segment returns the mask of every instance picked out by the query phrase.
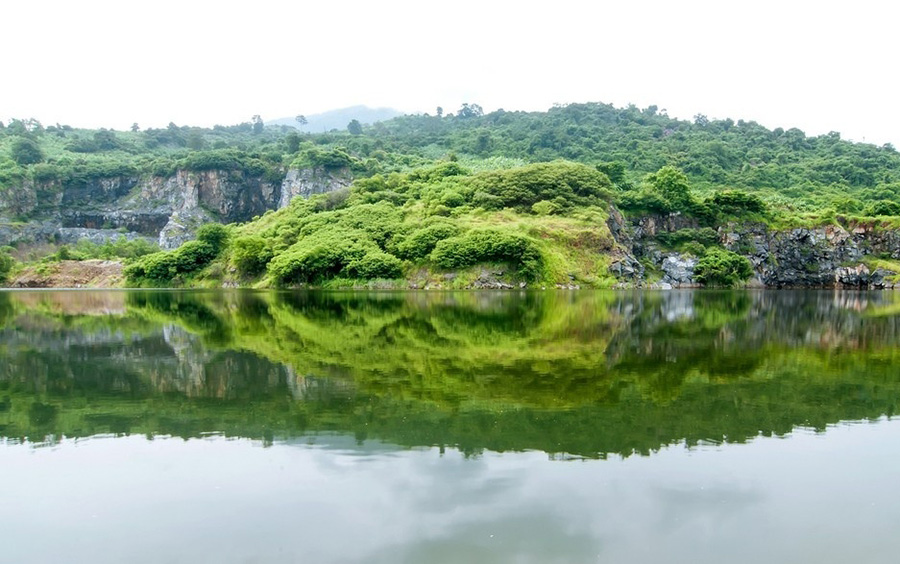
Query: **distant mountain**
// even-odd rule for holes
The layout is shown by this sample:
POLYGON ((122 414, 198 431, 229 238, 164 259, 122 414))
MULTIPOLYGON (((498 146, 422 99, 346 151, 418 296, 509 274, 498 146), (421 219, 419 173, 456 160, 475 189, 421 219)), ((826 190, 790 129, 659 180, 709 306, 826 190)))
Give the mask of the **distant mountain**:
POLYGON ((360 105, 351 107, 333 110, 318 114, 305 115, 307 125, 302 125, 296 120, 296 116, 287 117, 270 120, 266 120, 266 125, 284 125, 296 128, 301 132, 314 133, 321 133, 335 129, 343 131, 352 120, 356 119, 362 124, 370 124, 403 115, 403 112, 390 108, 371 108, 360 105))

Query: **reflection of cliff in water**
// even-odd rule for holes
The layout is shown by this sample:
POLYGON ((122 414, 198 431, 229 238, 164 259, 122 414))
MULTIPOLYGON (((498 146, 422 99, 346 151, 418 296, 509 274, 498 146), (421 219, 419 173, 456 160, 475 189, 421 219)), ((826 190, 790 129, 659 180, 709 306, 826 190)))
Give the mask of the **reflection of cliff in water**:
POLYGON ((128 292, 116 299, 90 293, 0 293, 0 434, 7 437, 81 436, 112 432, 194 436, 209 432, 261 438, 286 437, 330 431, 410 445, 454 445, 468 451, 537 449, 591 456, 613 453, 647 452, 674 441, 741 441, 760 433, 786 433, 799 424, 818 428, 843 420, 893 415, 899 395, 897 298, 891 293, 803 292, 368 293, 128 292))

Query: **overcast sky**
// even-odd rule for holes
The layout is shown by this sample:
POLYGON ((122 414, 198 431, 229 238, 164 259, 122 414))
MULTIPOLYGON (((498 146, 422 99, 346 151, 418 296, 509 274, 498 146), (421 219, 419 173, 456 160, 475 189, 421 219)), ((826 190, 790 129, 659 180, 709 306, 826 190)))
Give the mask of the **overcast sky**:
POLYGON ((798 127, 810 134, 840 131, 846 139, 899 145, 897 31, 900 9, 889 1, 817 2, 795 1, 584 1, 523 2, 456 0, 452 2, 394 1, 300 1, 84 0, 50 1, 6 2, 0 7, 3 72, 0 84, 0 119, 34 117, 47 124, 124 129, 136 121, 142 126, 236 124, 258 114, 267 119, 319 112, 357 104, 392 107, 407 112, 455 111, 462 102, 479 103, 486 110, 544 110, 556 103, 595 101, 643 107, 654 104, 671 116, 689 119, 699 112, 714 118, 753 119, 768 127, 798 127))

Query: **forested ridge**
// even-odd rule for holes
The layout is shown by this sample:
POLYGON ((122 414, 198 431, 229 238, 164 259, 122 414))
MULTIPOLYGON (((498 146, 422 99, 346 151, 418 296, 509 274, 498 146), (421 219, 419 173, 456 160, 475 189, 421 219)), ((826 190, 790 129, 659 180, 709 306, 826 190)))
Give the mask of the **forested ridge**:
MULTIPOLYGON (((46 127, 35 120, 12 120, 0 127, 0 195, 8 199, 28 189, 50 195, 62 186, 121 176, 167 177, 178 171, 225 170, 279 184, 290 170, 348 171, 355 180, 351 188, 300 201, 243 226, 228 228, 222 248, 171 252, 138 259, 129 272, 132 282, 153 285, 182 284, 219 259, 222 271, 236 267, 243 282, 262 280, 267 284, 319 283, 325 280, 419 279, 428 284, 440 272, 464 270, 479 264, 507 264, 514 282, 561 283, 571 279, 592 286, 610 286, 614 281, 607 271, 615 245, 604 225, 610 203, 632 217, 644 214, 678 214, 693 219, 696 229, 675 236, 679 249, 703 258, 720 246, 700 227, 714 229, 728 221, 751 221, 784 227, 867 221, 894 227, 900 214, 900 157, 894 147, 848 142, 835 133, 811 137, 796 129, 768 129, 752 121, 714 120, 698 114, 692 121, 673 119, 653 105, 643 109, 588 103, 557 106, 545 112, 485 112, 476 104, 465 104, 455 113, 409 115, 368 126, 352 120, 345 130, 316 134, 299 133, 289 126, 267 127, 259 115, 244 124, 198 128, 171 124, 165 129, 81 130, 58 124, 46 127)), ((29 215, 4 218, 8 221, 29 221, 49 211, 38 206, 29 215)), ((85 245, 72 258, 98 256, 98 250, 85 245)), ((453 284, 464 287, 480 276, 474 271, 453 284)), ((708 262, 719 264, 730 258, 712 254, 708 262)))

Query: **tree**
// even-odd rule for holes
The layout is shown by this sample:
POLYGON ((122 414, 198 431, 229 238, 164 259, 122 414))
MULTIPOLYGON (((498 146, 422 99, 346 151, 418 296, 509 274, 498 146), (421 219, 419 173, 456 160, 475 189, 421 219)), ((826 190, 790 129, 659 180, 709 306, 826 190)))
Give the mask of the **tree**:
POLYGON ((264 123, 260 115, 256 114, 251 118, 252 128, 254 134, 259 134, 263 132, 264 127, 264 123))
POLYGON ((354 119, 349 122, 347 126, 347 130, 353 135, 358 135, 362 134, 362 127, 359 121, 354 119))
POLYGON ((690 192, 689 182, 687 176, 680 170, 671 166, 665 166, 655 173, 648 175, 647 180, 651 187, 655 191, 667 201, 672 211, 687 211, 690 207, 693 201, 690 192))
POLYGON ((288 149, 289 153, 296 153, 299 149, 301 141, 301 137, 296 133, 290 133, 285 139, 288 149))
POLYGON ((131 126, 131 130, 132 132, 136 132, 140 131, 140 128, 137 122, 134 122, 131 126))
POLYGON ((754 271, 750 261, 746 258, 726 249, 713 249, 707 250, 707 254, 700 259, 694 271, 695 279, 702 284, 714 286, 732 286, 745 281, 753 275, 754 271))
POLYGON ((203 149, 206 145, 205 140, 201 132, 195 130, 190 132, 187 137, 186 143, 188 148, 195 150, 199 150, 203 149))
POLYGON ((304 115, 300 114, 295 117, 295 119, 301 127, 305 126, 309 123, 307 119, 304 115))
POLYGON ((10 256, 8 250, 11 248, 7 247, 0 247, 0 281, 3 281, 12 269, 15 263, 14 259, 10 256))
POLYGON ((102 128, 93 134, 93 141, 97 149, 101 151, 105 151, 117 149, 119 147, 119 143, 113 131, 107 130, 102 128))
POLYGON ((463 103, 460 109, 457 113, 457 117, 465 119, 483 116, 483 110, 481 106, 476 104, 463 103))
POLYGON ((625 179, 625 165, 617 161, 604 163, 596 165, 597 170, 607 175, 614 185, 620 185, 624 183, 625 179))
POLYGON ((442 118, 443 114, 443 109, 441 106, 437 106, 436 111, 436 113, 437 117, 442 118))
POLYGON ((220 224, 214 223, 207 223, 198 228, 196 235, 196 240, 208 244, 213 251, 214 255, 220 254, 227 246, 230 234, 228 228, 220 224))
POLYGON ((13 142, 10 149, 12 159, 19 165, 27 165, 42 162, 44 158, 43 154, 39 146, 34 140, 24 137, 18 137, 13 142))

